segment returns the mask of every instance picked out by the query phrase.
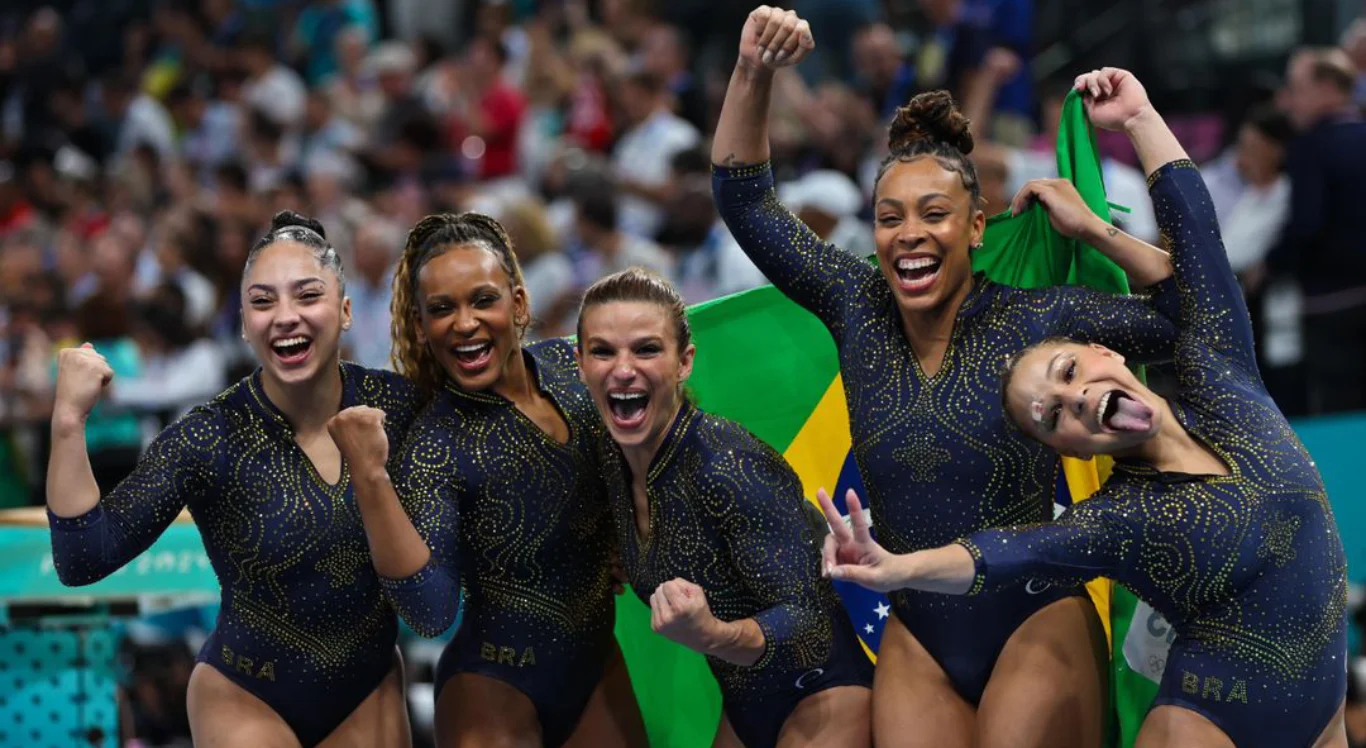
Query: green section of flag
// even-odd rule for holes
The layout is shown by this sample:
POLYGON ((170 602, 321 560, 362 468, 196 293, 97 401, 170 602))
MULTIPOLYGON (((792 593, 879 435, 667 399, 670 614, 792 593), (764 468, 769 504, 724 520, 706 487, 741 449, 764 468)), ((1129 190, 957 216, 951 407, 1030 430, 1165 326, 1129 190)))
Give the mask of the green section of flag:
POLYGON ((782 454, 787 449, 825 393, 838 370, 837 351, 824 324, 771 286, 767 286, 694 307, 689 314, 697 351, 689 387, 701 409, 741 423, 782 454))

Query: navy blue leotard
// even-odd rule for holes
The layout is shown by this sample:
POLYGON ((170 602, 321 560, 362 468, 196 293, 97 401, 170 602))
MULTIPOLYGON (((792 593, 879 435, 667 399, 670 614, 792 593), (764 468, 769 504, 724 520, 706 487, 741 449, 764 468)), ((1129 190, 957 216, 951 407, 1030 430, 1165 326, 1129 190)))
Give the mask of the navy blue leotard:
MULTIPOLYGON (((721 214, 746 253, 784 294, 822 319, 836 343, 848 408, 854 455, 867 491, 877 538, 890 552, 901 553, 943 545, 978 529, 1050 518, 1059 466, 1058 455, 1007 425, 1001 405, 999 372, 1007 355, 1050 336, 1065 335, 1106 344, 1139 363, 1170 359, 1175 327, 1143 298, 1112 296, 1076 286, 1026 290, 997 285, 979 275, 961 308, 939 371, 931 377, 923 372, 903 332, 893 293, 877 268, 820 239, 778 202, 768 165, 730 169, 714 167, 713 188, 721 214)), ((1032 585, 1021 583, 974 599, 904 590, 890 595, 896 616, 938 662, 963 697, 975 705, 1010 634, 1034 612, 1064 597, 1085 594, 1079 585, 1032 585)))
POLYGON ((747 748, 772 748, 784 723, 803 698, 832 687, 871 685, 872 666, 830 581, 821 577, 821 550, 825 527, 823 520, 810 521, 813 508, 804 498, 798 476, 777 452, 737 424, 703 412, 685 402, 649 468, 646 491, 649 503, 649 534, 638 535, 629 469, 616 444, 606 440, 604 464, 622 559, 633 589, 645 604, 658 585, 679 577, 701 586, 713 615, 724 622, 753 618, 764 633, 766 650, 754 665, 745 667, 708 657, 708 663, 721 688, 726 716, 747 748))
MULTIPOLYGON (((379 684, 395 665, 397 621, 374 572, 346 466, 337 484, 326 484, 295 440, 288 421, 263 393, 259 370, 167 427, 154 441, 132 474, 82 517, 61 518, 49 513, 55 567, 63 583, 88 585, 109 575, 147 549, 187 506, 192 514, 221 587, 222 603, 216 626, 197 657, 270 706, 288 723, 304 746, 315 746, 333 731, 379 684)), ((342 363, 343 407, 366 405, 385 410, 388 439, 400 441, 419 406, 415 388, 395 374, 342 363)))
POLYGON ((1181 298, 1177 352, 1178 392, 1171 409, 1188 432, 1217 454, 1231 470, 1227 477, 1162 473, 1139 461, 1120 459, 1102 490, 1050 524, 979 532, 963 541, 978 561, 975 590, 1036 575, 1075 580, 1105 575, 1124 584, 1166 617, 1176 632, 1155 704, 1180 705, 1210 718, 1241 748, 1305 748, 1312 746, 1346 696, 1346 559, 1318 469, 1265 389, 1258 372, 1249 317, 1238 282, 1228 264, 1209 195, 1194 163, 1178 160, 1152 174, 1150 190, 1164 239, 1169 243, 1181 298))
POLYGON ((488 392, 466 392, 450 383, 416 419, 392 476, 397 494, 433 553, 433 560, 409 580, 384 580, 400 614, 418 632, 430 635, 443 631, 453 621, 460 581, 464 584, 465 604, 461 626, 440 659, 436 681, 438 692, 455 673, 476 673, 508 683, 528 696, 537 709, 545 746, 559 746, 570 736, 603 672, 614 642, 615 605, 610 569, 614 539, 599 459, 604 427, 585 387, 578 379, 572 344, 561 338, 532 344, 522 352, 539 389, 555 403, 569 427, 569 442, 560 445, 504 397, 488 392))

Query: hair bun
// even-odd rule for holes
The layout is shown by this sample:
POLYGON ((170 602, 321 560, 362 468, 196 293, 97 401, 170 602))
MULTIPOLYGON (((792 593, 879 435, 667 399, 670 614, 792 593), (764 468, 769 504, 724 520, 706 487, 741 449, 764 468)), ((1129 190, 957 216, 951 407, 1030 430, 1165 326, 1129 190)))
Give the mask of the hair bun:
POLYGON ((284 210, 276 213, 272 219, 270 232, 273 233, 284 228, 295 227, 301 227, 309 229, 318 234, 321 238, 326 239, 325 231, 323 225, 317 220, 289 210, 284 210))
POLYGON ((905 105, 897 109, 896 116, 889 128, 888 143, 890 151, 894 153, 911 147, 919 141, 940 142, 950 145, 965 155, 971 154, 974 146, 974 141, 969 129, 970 121, 957 107, 951 95, 944 89, 917 94, 905 105))

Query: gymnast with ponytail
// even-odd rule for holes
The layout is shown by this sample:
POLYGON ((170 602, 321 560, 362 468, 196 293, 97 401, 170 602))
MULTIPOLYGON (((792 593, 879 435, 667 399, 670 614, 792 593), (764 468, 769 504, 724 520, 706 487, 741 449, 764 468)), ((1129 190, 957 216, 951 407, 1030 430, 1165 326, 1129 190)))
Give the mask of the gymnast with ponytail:
MULTIPOLYGON (((1059 456, 1009 426, 1002 412, 997 374, 1007 354, 1056 334, 1104 344, 1141 363, 1170 359, 1177 331, 1154 305, 1172 301, 1167 254, 1114 229, 1088 210, 1070 184, 1056 179, 1030 182, 1014 200, 1016 213, 1032 202, 1043 206, 1055 231, 1095 246, 1125 270, 1135 288, 1159 287, 1151 298, 1111 296, 1076 286, 1026 290, 999 285, 972 271, 971 250, 983 241, 985 222, 968 121, 943 90, 919 94, 898 111, 889 129, 889 153, 879 171, 873 198, 877 263, 871 265, 819 239, 777 201, 770 165, 767 120, 775 71, 800 62, 815 45, 809 25, 792 12, 764 6, 749 15, 713 144, 713 187, 719 211, 742 248, 778 289, 821 319, 836 342, 850 418, 852 450, 867 490, 878 540, 894 553, 933 548, 987 526, 1051 519, 1059 456)), ((873 692, 874 743, 901 746, 982 746, 1098 748, 1104 739, 1107 684, 1105 631, 1082 585, 1022 581, 987 594, 965 599, 905 589, 892 592, 893 615, 881 638, 873 692)))
POLYGON ((353 495, 355 480, 328 432, 328 421, 343 408, 362 405, 382 415, 387 438, 400 439, 417 413, 417 389, 401 376, 340 361, 340 335, 352 323, 341 258, 316 221, 285 210, 249 251, 242 283, 242 334, 260 362, 255 372, 168 426, 152 443, 131 475, 102 497, 85 450, 84 419, 113 379, 107 362, 89 345, 59 352, 47 494, 54 565, 65 585, 89 585, 115 572, 148 548, 187 506, 221 587, 221 606, 215 626, 200 651, 188 685, 188 716, 195 745, 216 747, 411 746, 402 666, 396 646, 398 624, 367 553, 367 540, 353 495))
POLYGON ((462 589, 466 600, 461 625, 441 656, 436 673, 436 734, 438 746, 567 746, 629 748, 646 745, 644 725, 615 636, 614 535, 598 447, 606 433, 593 402, 577 374, 573 344, 561 338, 523 345, 530 303, 514 248, 502 226, 490 217, 473 212, 427 216, 411 230, 393 280, 394 365, 428 400, 402 444, 390 439, 384 413, 374 408, 347 409, 329 427, 351 470, 375 568, 399 615, 420 634, 436 637, 454 623, 462 589), (396 454, 394 470, 385 469, 389 453, 396 454))

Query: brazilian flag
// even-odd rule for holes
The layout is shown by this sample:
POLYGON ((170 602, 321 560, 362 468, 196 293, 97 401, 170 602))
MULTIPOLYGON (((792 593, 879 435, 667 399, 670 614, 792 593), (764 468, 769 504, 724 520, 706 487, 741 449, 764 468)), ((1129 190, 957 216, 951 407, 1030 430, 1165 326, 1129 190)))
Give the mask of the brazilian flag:
MULTIPOLYGON (((819 321, 770 285, 691 308, 690 317, 697 353, 690 385, 701 409, 741 423, 783 454, 799 475, 808 498, 814 502, 817 488, 827 488, 842 512, 845 489, 852 488, 866 496, 852 455, 847 412, 835 348, 828 332, 819 321)), ((702 657, 650 632, 649 610, 632 595, 619 597, 617 632, 654 747, 707 748, 714 738, 721 711, 719 692, 702 657)), ((974 254, 974 267, 996 281, 1020 287, 1079 284, 1119 294, 1129 291, 1125 274, 1095 249, 1063 237, 1053 231, 1043 210, 1036 206, 1015 217, 1005 214, 989 218, 983 247, 974 254)), ((1110 215, 1094 138, 1079 98, 1074 91, 1065 103, 1058 145, 1059 176, 1071 180, 1092 210, 1109 221, 1110 215)), ((835 583, 870 658, 874 658, 891 608, 885 596, 851 584, 835 583)), ((1114 671, 1116 702, 1124 706, 1117 722, 1124 746, 1130 745, 1156 686, 1117 665, 1114 671)), ((1064 506, 1087 497, 1099 487, 1105 465, 1065 459, 1058 477, 1058 503, 1064 506)), ((1111 620, 1111 582, 1098 580, 1089 587, 1109 635, 1111 620)), ((1117 614, 1134 615, 1133 596, 1116 587, 1117 614)), ((1115 622, 1127 632, 1129 618, 1115 622)))

